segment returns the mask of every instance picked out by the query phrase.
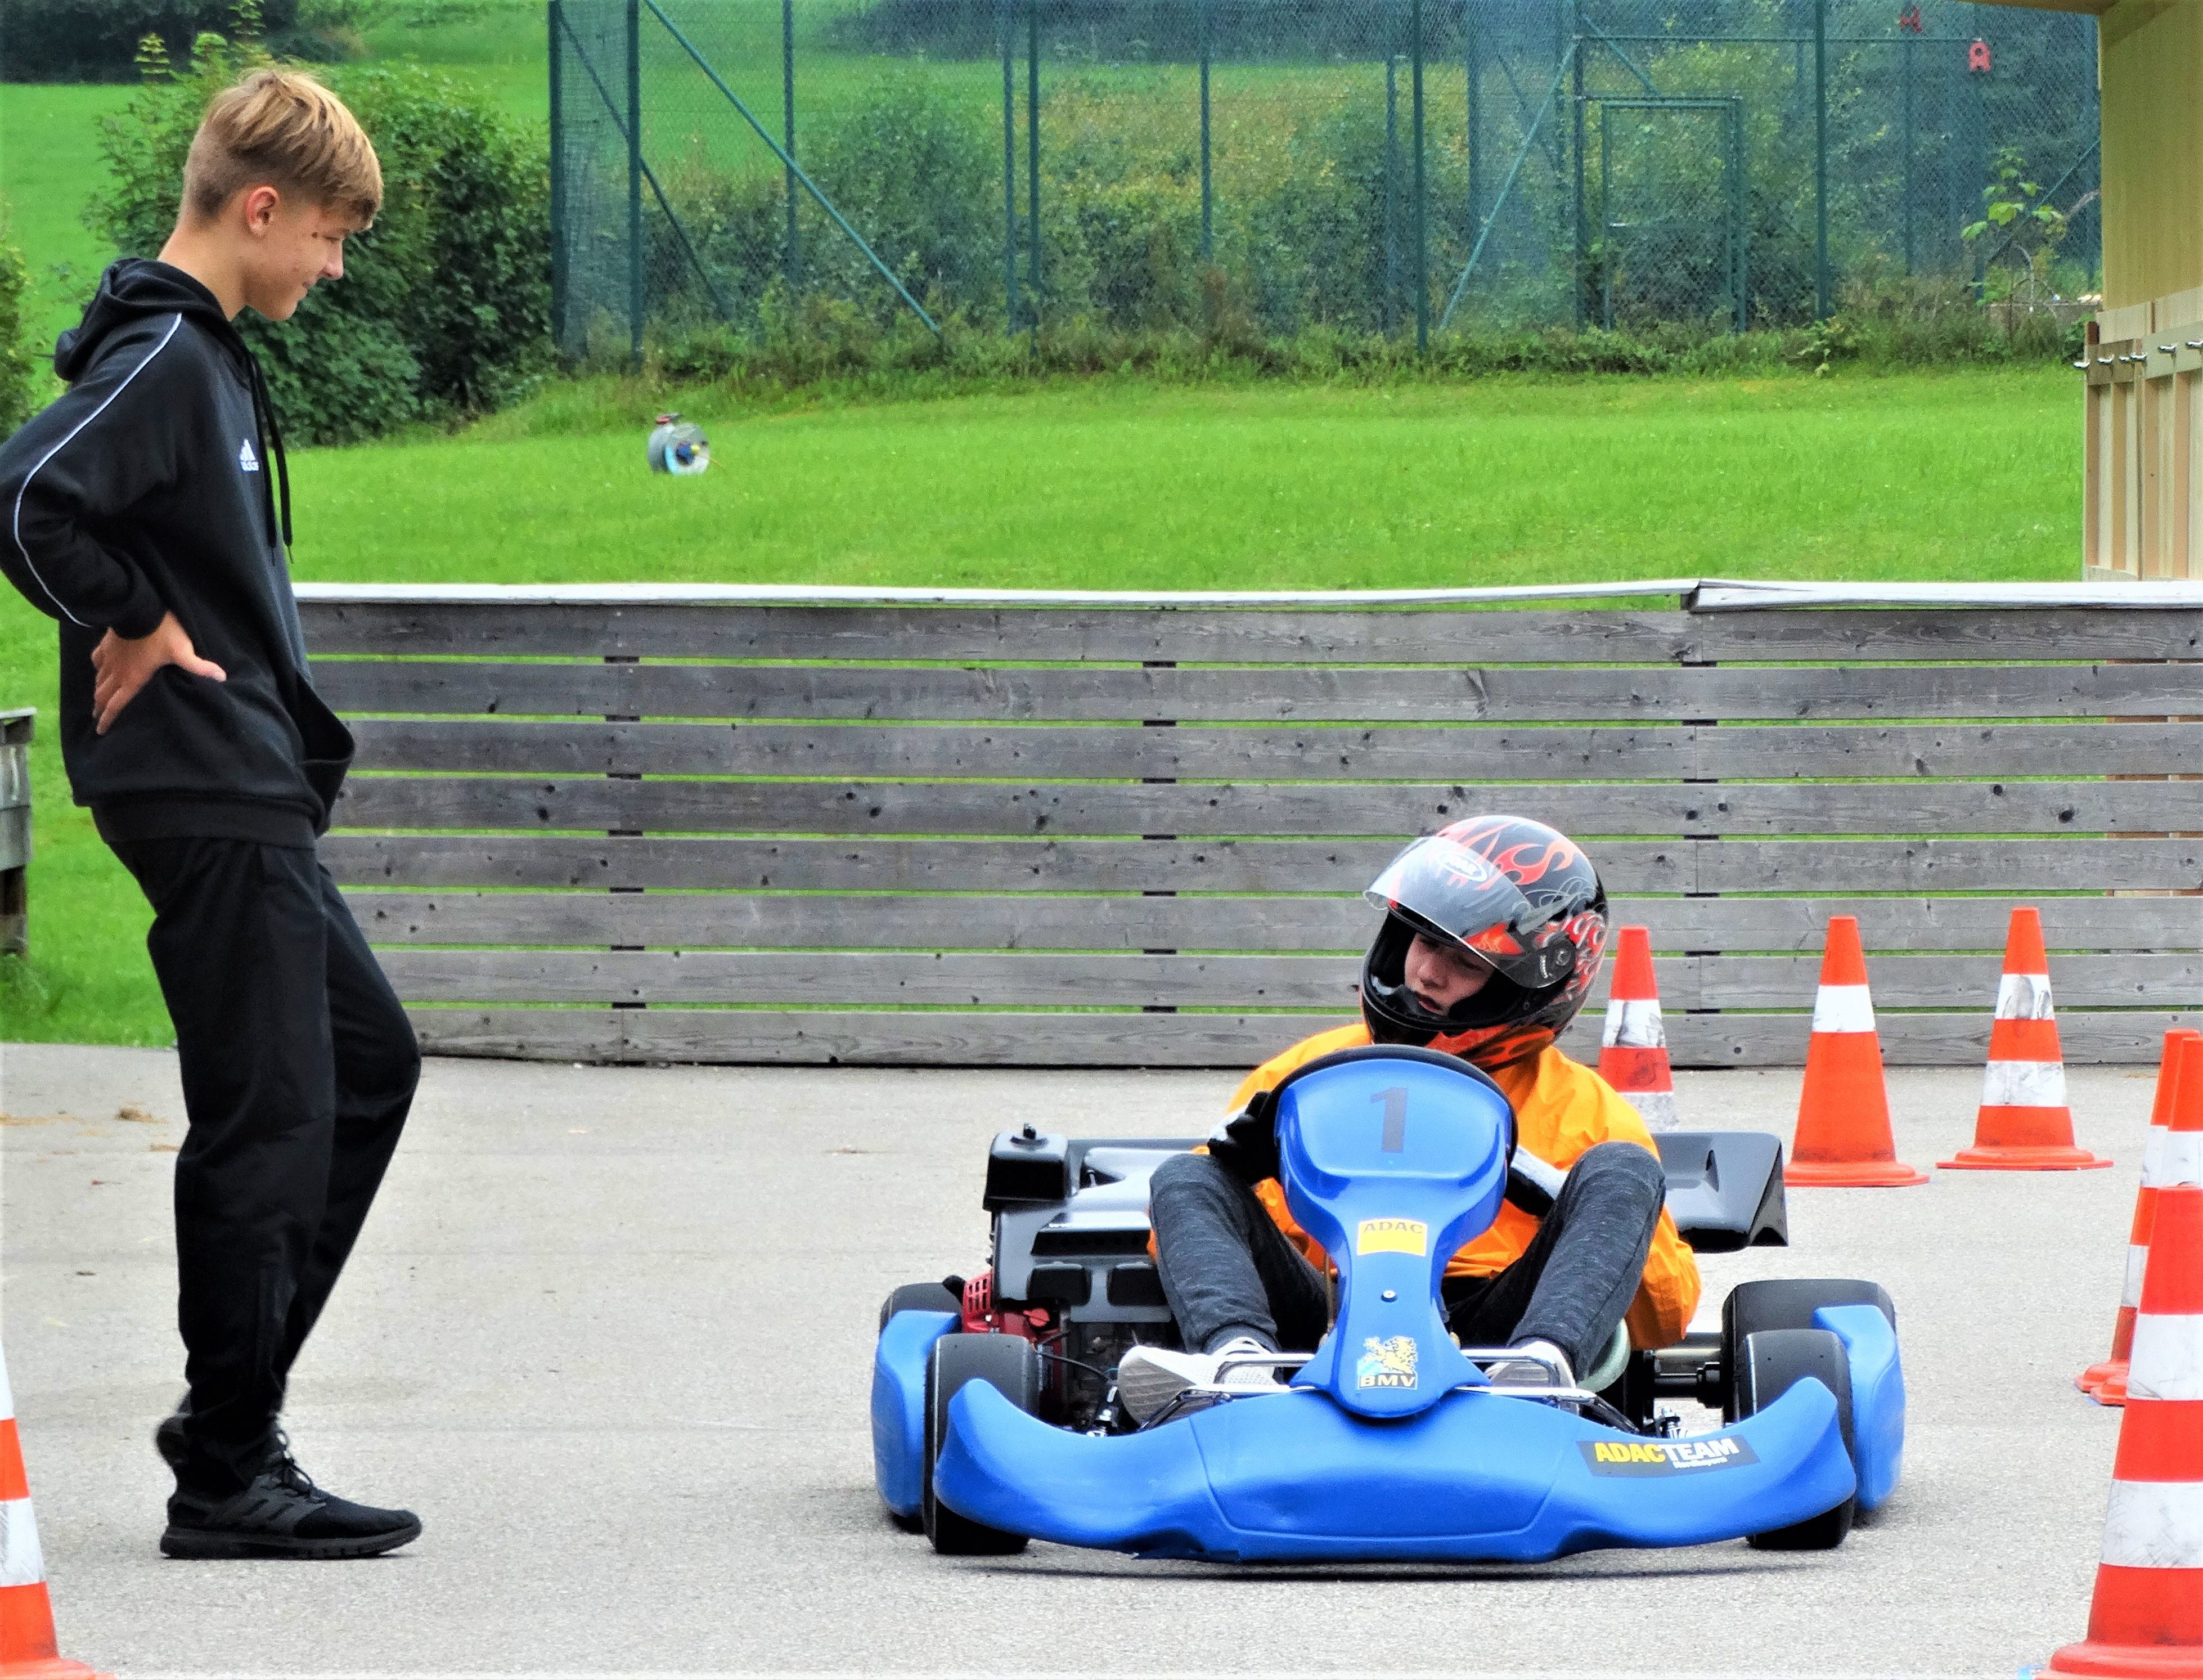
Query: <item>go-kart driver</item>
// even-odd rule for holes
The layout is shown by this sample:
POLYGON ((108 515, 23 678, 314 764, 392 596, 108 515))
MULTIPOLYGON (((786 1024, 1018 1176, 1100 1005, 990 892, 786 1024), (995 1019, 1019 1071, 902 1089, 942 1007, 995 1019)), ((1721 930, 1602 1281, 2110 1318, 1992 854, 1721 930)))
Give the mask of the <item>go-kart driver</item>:
POLYGON ((1366 892, 1387 914, 1366 957, 1361 987, 1362 1022, 1310 1036, 1256 1068, 1232 1099, 1236 1112, 1201 1149, 1168 1160, 1152 1176, 1150 1198, 1158 1271, 1185 1352, 1139 1346, 1119 1362, 1119 1400, 1143 1422, 1190 1387, 1273 1388, 1277 1376, 1261 1353, 1313 1349, 1330 1324, 1327 1257, 1290 1217, 1279 1182, 1273 1091, 1291 1070, 1332 1051, 1373 1043, 1422 1046, 1462 1057, 1493 1078, 1515 1109, 1517 1139, 1506 1202, 1495 1222, 1451 1257, 1441 1289, 1451 1332, 1464 1346, 1506 1346, 1524 1355, 1485 1366, 1494 1383, 1569 1387, 1592 1370, 1625 1321, 1633 1346, 1657 1349, 1681 1339, 1702 1288, 1694 1259, 1664 1209, 1664 1174, 1639 1114, 1594 1072, 1562 1054, 1554 1042, 1589 996, 1607 937, 1606 895, 1587 856, 1554 828, 1521 818, 1494 814, 1466 819, 1409 844, 1366 892))

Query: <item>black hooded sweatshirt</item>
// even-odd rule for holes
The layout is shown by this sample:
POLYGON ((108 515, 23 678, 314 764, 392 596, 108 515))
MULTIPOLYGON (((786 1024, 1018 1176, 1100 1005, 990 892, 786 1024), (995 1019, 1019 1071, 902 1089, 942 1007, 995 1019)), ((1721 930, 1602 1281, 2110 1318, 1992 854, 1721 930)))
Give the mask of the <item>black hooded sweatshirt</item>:
POLYGON ((32 604, 60 622, 61 736, 73 792, 110 842, 188 837, 222 837, 307 848, 324 828, 352 752, 351 736, 314 689, 287 565, 288 488, 281 440, 257 364, 210 291, 182 270, 156 261, 127 258, 108 269, 80 325, 57 340, 56 370, 71 388, 0 447, 0 571, 32 604), (162 667, 101 736, 94 731, 92 649, 108 629, 127 639, 148 635, 172 611, 199 654, 224 670, 226 682, 162 667))

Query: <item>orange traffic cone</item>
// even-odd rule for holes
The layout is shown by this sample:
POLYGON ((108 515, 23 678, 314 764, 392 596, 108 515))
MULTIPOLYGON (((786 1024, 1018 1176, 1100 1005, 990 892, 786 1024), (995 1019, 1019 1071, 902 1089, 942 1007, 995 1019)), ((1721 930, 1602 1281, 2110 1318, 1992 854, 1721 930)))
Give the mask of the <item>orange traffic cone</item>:
POLYGON ((2146 1281, 2158 1198, 2166 1188, 2203 1186, 2203 1036, 2188 1028, 2168 1032, 2167 1057, 2159 1081, 2159 1103, 2153 1108, 2152 1131, 2145 1150, 2142 1186, 2138 1194, 2129 1247, 2126 1286, 2115 1328, 2111 1358, 2095 1381, 2081 1385, 2101 1405, 2123 1406, 2128 1395, 2133 1328, 2146 1281))
POLYGON ((81 1664, 59 1658, 43 1562, 3 1359, 0 1357, 0 1680, 109 1680, 81 1664))
POLYGON ((2135 1334, 2129 1402, 2120 1430, 2102 1550, 2086 1640, 2056 1651, 2041 1680, 2162 1680, 2203 1675, 2203 1432, 2194 1419, 2203 1399, 2203 1188, 2182 1186, 2162 1190, 2157 1202, 2152 1249, 2135 1334))
POLYGON ((1927 1183, 1926 1175, 1896 1160, 1882 1064, 1857 918, 1842 914, 1830 919, 1816 1005, 1792 1158, 1784 1175, 1787 1186, 1898 1186, 1927 1183))
POLYGON ((1982 1102, 1978 1109, 1975 1145, 1938 1165, 1946 1168, 2020 1170, 2065 1170, 2109 1167, 2112 1162, 2076 1146, 2039 912, 2023 906, 2013 910, 1989 1044, 1982 1102))
POLYGON ((1598 1072, 1604 1081, 1632 1104, 1651 1132, 1674 1131, 1677 1125, 1671 1068, 1667 1049, 1647 928, 1627 925, 1619 929, 1615 971, 1603 1032, 1598 1072))

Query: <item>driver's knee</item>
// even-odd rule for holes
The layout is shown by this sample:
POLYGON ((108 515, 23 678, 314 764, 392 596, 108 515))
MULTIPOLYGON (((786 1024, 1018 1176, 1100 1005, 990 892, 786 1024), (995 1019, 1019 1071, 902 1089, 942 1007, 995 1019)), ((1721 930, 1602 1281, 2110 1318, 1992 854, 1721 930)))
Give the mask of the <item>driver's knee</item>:
POLYGON ((1666 1185, 1663 1168, 1657 1155, 1639 1145, 1615 1139, 1595 1145, 1578 1159, 1568 1170, 1562 1198, 1574 1210, 1591 1204, 1615 1209, 1633 1209, 1640 1211, 1647 1226, 1656 1222, 1665 1198, 1666 1185))
POLYGON ((1155 1168, 1149 1179, 1150 1205, 1189 1199, 1204 1202, 1231 1201, 1233 1192, 1241 1188, 1234 1178, 1207 1154, 1188 1151, 1172 1155, 1155 1168))

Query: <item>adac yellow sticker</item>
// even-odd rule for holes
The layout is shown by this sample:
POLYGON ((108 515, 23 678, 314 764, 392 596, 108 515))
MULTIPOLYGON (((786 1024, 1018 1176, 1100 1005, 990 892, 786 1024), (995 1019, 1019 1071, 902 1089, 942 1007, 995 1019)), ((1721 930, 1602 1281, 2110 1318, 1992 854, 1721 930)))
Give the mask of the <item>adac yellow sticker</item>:
POLYGON ((1428 1253, 1428 1231, 1425 1222, 1400 1218, 1382 1218, 1361 1221, 1358 1226, 1355 1254, 1398 1253, 1420 1257, 1428 1253))

